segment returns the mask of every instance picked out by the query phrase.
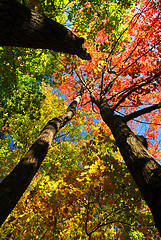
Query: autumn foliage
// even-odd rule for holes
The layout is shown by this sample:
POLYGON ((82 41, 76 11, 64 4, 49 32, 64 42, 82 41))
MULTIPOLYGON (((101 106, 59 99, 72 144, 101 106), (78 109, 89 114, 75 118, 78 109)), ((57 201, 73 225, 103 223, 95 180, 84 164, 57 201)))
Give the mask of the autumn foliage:
MULTIPOLYGON (((67 99, 71 99, 73 94, 80 84, 84 83, 91 88, 96 98, 99 98, 102 90, 108 91, 106 95, 108 103, 115 110, 120 111, 120 114, 126 115, 132 112, 160 102, 160 77, 159 75, 161 70, 160 53, 161 52, 160 27, 161 20, 160 11, 161 6, 159 1, 154 2, 144 1, 144 4, 135 4, 135 6, 126 17, 125 17, 121 26, 121 32, 116 41, 112 42, 110 33, 106 33, 104 29, 101 30, 96 33, 96 40, 94 46, 86 44, 87 47, 93 59, 89 62, 81 62, 74 65, 73 60, 66 62, 65 58, 62 62, 69 69, 73 69, 70 74, 65 76, 59 75, 60 79, 62 79, 62 83, 59 88, 63 94, 70 92, 70 94, 67 94, 67 99), (102 45, 104 48, 102 51, 102 45)), ((137 127, 139 122, 145 122, 150 124, 146 126, 146 132, 145 132, 147 139, 151 140, 155 139, 155 143, 152 147, 151 141, 149 143, 151 153, 159 160, 160 158, 160 152, 158 140, 159 134, 160 110, 140 116, 139 120, 131 122, 129 123, 133 130, 137 127)), ((87 92, 83 97, 82 107, 84 111, 91 111, 91 104, 89 92, 87 92)), ((53 76, 57 76, 55 72, 53 76)), ((97 113, 95 117, 99 117, 97 113)))
MULTIPOLYGON (((137 2, 118 1, 118 5, 110 2, 105 6, 105 2, 100 0, 98 4, 99 8, 93 4, 93 1, 85 2, 80 0, 77 5, 71 0, 69 19, 72 23, 75 33, 88 39, 85 45, 93 60, 83 61, 74 56, 54 53, 48 50, 38 50, 10 48, 1 49, 1 61, 7 63, 3 69, 3 78, 1 103, 6 104, 0 110, 1 117, 0 140, 1 180, 11 171, 35 140, 39 133, 50 119, 62 115, 83 84, 85 89, 78 111, 71 121, 54 139, 47 156, 29 187, 3 225, 0 232, 1 239, 48 239, 125 239, 159 239, 152 215, 141 195, 123 160, 110 130, 101 118, 98 106, 92 100, 91 94, 99 101, 101 94, 105 94, 107 103, 113 111, 121 116, 129 116, 131 113, 153 105, 158 104, 156 109, 143 115, 138 115, 137 119, 131 118, 127 123, 135 134, 144 135, 148 142, 148 150, 155 158, 159 162, 161 158, 160 139, 160 119, 161 61, 161 5, 160 0, 137 2), (15 83, 9 90, 6 84, 8 73, 10 78, 15 79, 15 83), (86 15, 88 20, 86 28, 82 28, 86 15), (98 15, 102 5, 102 15, 98 15), (112 13, 116 9, 115 19, 112 13), (9 55, 13 57, 8 59, 9 55)), ((51 0, 47 6, 45 1, 29 1, 25 1, 32 7, 47 14, 52 15, 51 0)), ((59 10, 69 4, 65 1, 55 1, 54 5, 63 20, 68 16, 59 10)), ((58 20, 59 16, 53 16, 58 20)))

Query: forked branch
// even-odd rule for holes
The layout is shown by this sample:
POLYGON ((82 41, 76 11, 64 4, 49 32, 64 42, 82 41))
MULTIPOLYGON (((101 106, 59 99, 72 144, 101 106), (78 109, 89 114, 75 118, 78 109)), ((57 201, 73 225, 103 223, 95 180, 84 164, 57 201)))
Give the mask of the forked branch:
POLYGON ((114 83, 121 74, 130 67, 132 66, 140 59, 148 53, 158 45, 161 41, 160 39, 156 44, 155 44, 149 49, 144 53, 138 57, 135 61, 130 64, 125 68, 121 71, 119 72, 118 72, 117 76, 110 81, 107 85, 102 92, 105 94, 111 89, 114 83))
POLYGON ((158 72, 158 73, 154 75, 151 79, 148 78, 144 83, 140 84, 133 88, 119 100, 117 104, 113 107, 113 110, 117 110, 116 109, 122 102, 124 102, 124 101, 130 94, 144 86, 145 86, 152 82, 158 77, 161 75, 161 71, 158 72))

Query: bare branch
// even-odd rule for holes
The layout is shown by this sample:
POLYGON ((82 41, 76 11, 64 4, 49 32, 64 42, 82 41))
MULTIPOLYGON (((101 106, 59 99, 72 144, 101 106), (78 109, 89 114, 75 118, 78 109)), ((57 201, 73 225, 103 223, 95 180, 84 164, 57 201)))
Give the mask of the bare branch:
POLYGON ((155 44, 153 46, 140 56, 132 63, 125 68, 120 72, 118 74, 115 78, 111 80, 111 82, 107 85, 103 91, 104 95, 105 94, 110 90, 113 85, 115 80, 126 70, 133 65, 141 58, 144 56, 154 48, 161 42, 161 40, 160 40, 155 44))
POLYGON ((115 81, 118 77, 120 75, 118 72, 118 75, 108 83, 103 92, 105 94, 111 89, 115 81))
POLYGON ((87 89, 90 95, 91 100, 92 104, 92 108, 94 112, 95 112, 93 104, 94 102, 98 107, 100 103, 99 100, 95 99, 94 95, 92 89, 93 91, 92 86, 89 85, 89 88, 86 83, 82 78, 81 80, 81 78, 77 72, 75 70, 77 77, 78 75, 78 77, 80 81, 83 85, 85 89, 87 89))
MULTIPOLYGON (((144 124, 151 125, 161 126, 161 124, 157 123, 149 122, 142 121, 134 119, 133 120, 133 121, 144 124)), ((124 117, 126 116, 119 111, 115 111, 118 113, 120 113, 118 114, 124 117)))
MULTIPOLYGON (((117 220, 113 221, 111 221, 106 223, 102 223, 99 227, 95 229, 95 231, 101 227, 109 225, 109 224, 120 223, 124 225, 127 225, 131 227, 138 227, 138 224, 130 224, 126 222, 117 220)), ((153 223, 152 225, 143 225, 141 226, 146 226, 152 228, 150 227, 154 228, 154 227, 153 223)), ((92 233, 94 232, 93 230, 92 233)))
POLYGON ((84 80, 82 79, 81 78, 79 74, 75 71, 77 76, 78 76, 78 77, 80 81, 87 90, 88 90, 88 88, 84 80))
POLYGON ((87 102, 81 105, 82 106, 84 106, 91 102, 92 101, 87 101, 87 102))
POLYGON ((101 81, 101 93, 102 95, 103 87, 103 82, 105 71, 106 66, 107 62, 107 57, 106 59, 106 63, 103 68, 102 76, 101 81))
POLYGON ((153 76, 149 81, 147 78, 146 82, 143 83, 133 88, 119 100, 119 101, 113 108, 114 111, 126 98, 127 97, 133 92, 142 87, 154 81, 157 77, 161 75, 161 71, 158 72, 158 73, 153 76))
POLYGON ((88 202, 86 206, 86 216, 85 227, 85 231, 87 235, 89 238, 90 240, 91 234, 92 233, 88 233, 88 228, 89 214, 90 214, 89 211, 91 201, 90 203, 89 199, 90 201, 90 196, 89 196, 88 202))
POLYGON ((146 113, 148 113, 154 110, 161 108, 161 105, 159 104, 154 104, 153 106, 147 107, 143 109, 139 110, 129 114, 128 115, 124 117, 125 122, 127 122, 142 115, 146 113))
MULTIPOLYGON (((108 60, 112 54, 117 44, 121 38, 124 33, 128 30, 133 21, 136 16, 137 16, 137 17, 132 27, 131 26, 131 30, 135 25, 137 22, 137 21, 142 13, 144 13, 145 10, 149 3, 148 3, 140 13, 136 13, 131 20, 127 28, 125 28, 116 41, 113 45, 112 44, 111 50, 107 58, 106 59, 106 63, 107 63, 108 60)), ((101 83, 101 95, 102 95, 108 92, 108 90, 112 87, 114 82, 117 78, 119 75, 119 74, 117 75, 115 79, 112 80, 109 84, 107 89, 103 91, 103 81, 106 65, 106 64, 105 64, 103 68, 101 83)), ((115 71, 112 71, 113 67, 112 69, 109 69, 109 73, 111 73, 118 74, 115 71)), ((133 52, 135 50, 134 48, 133 52)))
MULTIPOLYGON (((136 45, 133 49, 128 56, 123 62, 124 65, 133 53, 140 43, 141 41, 142 43, 142 39, 140 39, 137 43, 136 45)), ((148 27, 151 28, 155 25, 157 21, 154 21, 152 25, 148 27)), ((146 36, 149 34, 149 30, 144 37, 146 40, 146 36)), ((158 19, 160 14, 160 12, 157 17, 158 19)))
POLYGON ((111 100, 115 97, 120 94, 121 95, 116 98, 118 98, 122 95, 124 94, 132 88, 134 86, 130 86, 132 87, 128 87, 127 89, 124 89, 110 97, 110 98, 107 99, 107 102, 111 100))
POLYGON ((121 38, 124 33, 129 29, 131 29, 129 28, 133 21, 136 16, 137 16, 137 17, 132 27, 130 28, 132 29, 135 25, 137 22, 137 21, 141 15, 145 11, 147 6, 148 6, 149 3, 147 3, 147 4, 144 8, 140 13, 136 13, 131 20, 128 26, 126 26, 128 27, 124 29, 122 33, 121 33, 119 37, 116 41, 112 46, 112 48, 107 58, 107 61, 112 54, 117 44, 121 38))
POLYGON ((87 87, 86 82, 82 79, 81 78, 79 74, 75 71, 76 74, 82 84, 83 84, 84 88, 86 88, 89 92, 90 94, 90 89, 87 87))

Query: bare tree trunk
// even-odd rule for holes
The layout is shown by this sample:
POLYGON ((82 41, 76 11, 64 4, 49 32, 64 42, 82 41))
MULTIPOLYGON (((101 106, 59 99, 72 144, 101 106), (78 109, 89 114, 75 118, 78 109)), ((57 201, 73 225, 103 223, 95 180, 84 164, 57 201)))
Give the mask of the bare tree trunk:
POLYGON ((40 166, 48 151, 48 149, 52 142, 53 138, 59 130, 61 128, 69 121, 71 120, 75 113, 77 105, 81 99, 84 90, 81 90, 73 101, 68 108, 66 113, 61 116, 57 118, 53 118, 52 120, 48 122, 44 129, 42 131, 37 139, 26 154, 13 170, 0 184, 0 225, 2 224, 13 209, 27 188, 40 166))
POLYGON ((49 49, 55 51, 78 55, 82 59, 90 60, 91 59, 90 55, 86 51, 83 45, 85 39, 80 38, 75 35, 69 30, 62 25, 50 19, 39 13, 35 12, 27 7, 19 3, 15 0, 0 0, 0 45, 7 46, 12 46, 34 48, 49 49))
POLYGON ((161 235, 161 167, 149 153, 139 140, 127 125, 123 118, 114 114, 104 101, 100 106, 101 115, 104 121, 111 130, 114 137, 116 141, 117 146, 118 146, 122 156, 131 174, 141 192, 151 211, 153 215, 156 227, 161 235))

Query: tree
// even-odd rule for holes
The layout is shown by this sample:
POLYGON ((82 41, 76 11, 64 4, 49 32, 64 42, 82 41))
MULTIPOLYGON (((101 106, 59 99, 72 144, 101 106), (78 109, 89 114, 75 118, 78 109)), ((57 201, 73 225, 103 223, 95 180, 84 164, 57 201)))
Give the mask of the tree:
POLYGON ((45 157, 52 142, 53 138, 60 129, 72 118, 75 113, 77 104, 80 102, 83 93, 82 89, 77 95, 77 96, 72 102, 68 108, 66 113, 61 116, 57 118, 53 118, 53 119, 49 121, 42 131, 39 136, 29 150, 21 160, 10 174, 1 182, 0 189, 1 208, 0 212, 1 218, 0 223, 2 224, 14 207, 24 192, 27 188, 42 162, 45 157))
MULTIPOLYGON (((26 239, 42 238, 57 239, 64 239, 68 238, 75 239, 109 239, 112 237, 118 237, 121 239, 157 238, 158 233, 154 226, 152 216, 146 207, 145 202, 141 199, 141 195, 119 154, 114 140, 108 128, 103 121, 94 124, 83 116, 82 111, 77 111, 76 115, 54 140, 43 163, 29 186, 18 203, 1 228, 0 233, 0 238, 4 239, 11 234, 16 239, 20 237, 26 239), (83 135, 79 136, 82 126, 84 132, 87 132, 88 136, 83 135)), ((10 131, 12 131, 11 139, 19 138, 22 144, 21 148, 17 148, 10 156, 16 165, 23 153, 25 148, 28 148, 39 131, 48 120, 55 116, 62 114, 65 109, 65 102, 53 92, 49 85, 43 84, 41 88, 44 96, 46 96, 40 109, 41 115, 38 122, 35 118, 32 121, 24 116, 25 121, 21 128, 18 127, 22 120, 17 118, 10 119, 10 131)), ((5 163, 11 168, 9 160, 5 163)), ((7 143, 4 145, 7 150, 7 143)))
MULTIPOLYGON (((63 83, 60 88, 65 92, 69 89, 74 92, 80 82, 86 87, 88 93, 84 96, 86 111, 88 108, 88 102, 89 100, 99 108, 104 121, 110 128, 114 136, 126 163, 136 182, 153 213, 157 228, 160 232, 160 227, 158 219, 161 217, 157 215, 157 203, 159 206, 159 197, 155 195, 160 187, 160 166, 154 160, 135 135, 125 123, 136 117, 140 116, 143 113, 147 113, 152 110, 159 109, 160 105, 159 103, 146 109, 131 113, 126 109, 124 113, 126 116, 122 117, 114 112, 120 108, 126 106, 130 101, 130 109, 131 111, 144 104, 144 101, 147 100, 151 93, 155 94, 159 89, 160 64, 159 51, 160 47, 159 32, 159 23, 160 17, 158 13, 160 10, 160 3, 155 1, 152 5, 146 2, 141 8, 141 12, 136 14, 128 27, 123 32, 128 31, 130 42, 128 39, 120 45, 116 46, 120 39, 112 45, 106 39, 109 39, 108 34, 105 34, 103 30, 97 33, 97 49, 103 51, 104 49, 99 48, 106 40, 108 44, 107 53, 99 52, 92 46, 88 46, 93 57, 93 62, 88 64, 80 62, 76 64, 76 72, 70 76, 63 77, 63 83), (145 57, 150 59, 154 62, 145 67, 145 57), (111 51, 108 54, 108 49, 111 45, 111 51), (148 85, 148 89, 143 88, 148 85), (117 90, 121 88, 121 93, 117 90), (159 180, 157 184, 155 180, 159 180)), ((71 65, 64 60, 63 64, 65 64, 72 69, 74 64, 71 65)), ((128 15, 124 23, 126 27, 126 23, 130 20, 128 15)), ((54 73, 54 77, 59 76, 54 73)), ((71 94, 69 98, 73 95, 71 94)))
MULTIPOLYGON (((66 52, 72 54, 77 54, 81 57, 85 59, 91 59, 85 48, 83 47, 84 39, 76 37, 71 31, 67 29, 62 25, 38 13, 33 11, 26 7, 16 1, 7 2, 1 1, 1 17, 4 21, 1 21, 1 29, 4 31, 1 31, 1 44, 6 46, 10 45, 12 46, 27 47, 46 48, 58 51, 66 52), (50 37, 46 38, 47 34, 50 37), (48 42, 47 46, 45 42, 48 42), (6 15, 8 17, 6 20, 6 15)), ((16 194, 17 201, 13 196, 13 203, 8 207, 7 205, 8 212, 10 212, 16 203, 23 192, 30 182, 36 171, 31 170, 29 183, 26 182, 24 186, 20 186, 25 189, 19 192, 20 195, 16 194)), ((15 70, 14 74, 12 70, 12 75, 14 75, 14 81, 13 86, 15 87, 7 90, 10 96, 12 95, 11 90, 14 92, 17 91, 16 72, 15 70)), ((17 168, 19 173, 21 173, 21 168, 23 164, 23 160, 17 168)), ((5 125, 6 120, 3 116, 2 121, 2 125, 5 125)), ((39 158, 44 158, 46 154, 46 150, 44 150, 44 157, 42 156, 39 158)), ((8 214, 3 214, 4 220, 8 214)), ((8 198, 7 195, 2 193, 3 196, 8 198)), ((24 107, 19 111, 24 111, 24 107)), ((5 90, 4 95, 8 94, 5 90)), ((9 111, 6 116, 10 115, 9 111)), ((66 120, 67 120, 68 116, 65 116, 66 120)), ((13 53, 11 49, 11 51, 14 56, 14 51, 13 53)), ((70 106, 72 107, 75 102, 70 106)), ((4 97, 2 94, 2 100, 4 97)), ((10 104, 11 102, 10 98, 9 100, 10 104)), ((26 104, 29 104, 28 100, 26 104)), ((19 174, 16 174, 18 178, 19 174)), ((38 169, 39 166, 35 167, 38 169)), ((12 108, 11 112, 14 110, 12 108)), ((12 188, 10 184, 8 185, 12 188)), ((36 104, 37 106, 38 100, 36 104)), ((21 93, 18 94, 21 95, 21 93)), ((16 96, 17 99, 17 93, 16 96)))
POLYGON ((4 46, 12 46, 25 47, 46 49, 50 49, 56 51, 73 54, 77 54, 80 58, 88 60, 90 59, 90 55, 87 53, 85 48, 83 47, 84 39, 76 36, 69 30, 62 25, 48 18, 43 15, 33 11, 25 6, 19 3, 15 0, 9 1, 5 1, 1 0, 1 27, 0 44, 4 46))
MULTIPOLYGON (((100 111, 101 116, 103 120, 111 130, 124 160, 143 196, 152 212, 157 229, 161 234, 161 223, 160 207, 161 197, 159 193, 161 188, 160 181, 161 167, 141 143, 137 137, 130 129, 127 125, 127 122, 144 114, 160 108, 158 92, 160 91, 160 74, 161 76, 160 65, 160 5, 159 1, 152 3, 146 1, 140 9, 131 19, 127 16, 124 21, 125 26, 122 34, 127 31, 132 41, 123 43, 115 49, 116 44, 119 43, 121 36, 112 44, 110 53, 99 52, 93 47, 89 46, 93 62, 86 64, 81 63, 71 78, 77 78, 86 88, 90 96, 86 95, 85 100, 86 109, 90 101, 97 106, 100 111), (123 107, 125 108, 122 116, 115 112, 123 107), (138 109, 139 106, 143 106, 145 102, 150 105, 146 108, 138 109), (154 100, 150 98, 152 93, 156 102, 153 106, 154 100), (129 109, 125 107, 130 102, 129 109), (132 112, 133 108, 137 111, 132 112), (147 64, 149 58, 149 64, 147 64)), ((98 43, 106 42, 110 45, 108 34, 102 30, 98 36, 98 43)), ((70 83, 70 76, 66 82, 68 82, 68 88, 71 92, 77 80, 70 83)), ((156 119, 159 119, 159 113, 156 112, 156 119)), ((63 82, 64 92, 66 87, 63 82)), ((135 13, 135 8, 131 11, 135 13)))

